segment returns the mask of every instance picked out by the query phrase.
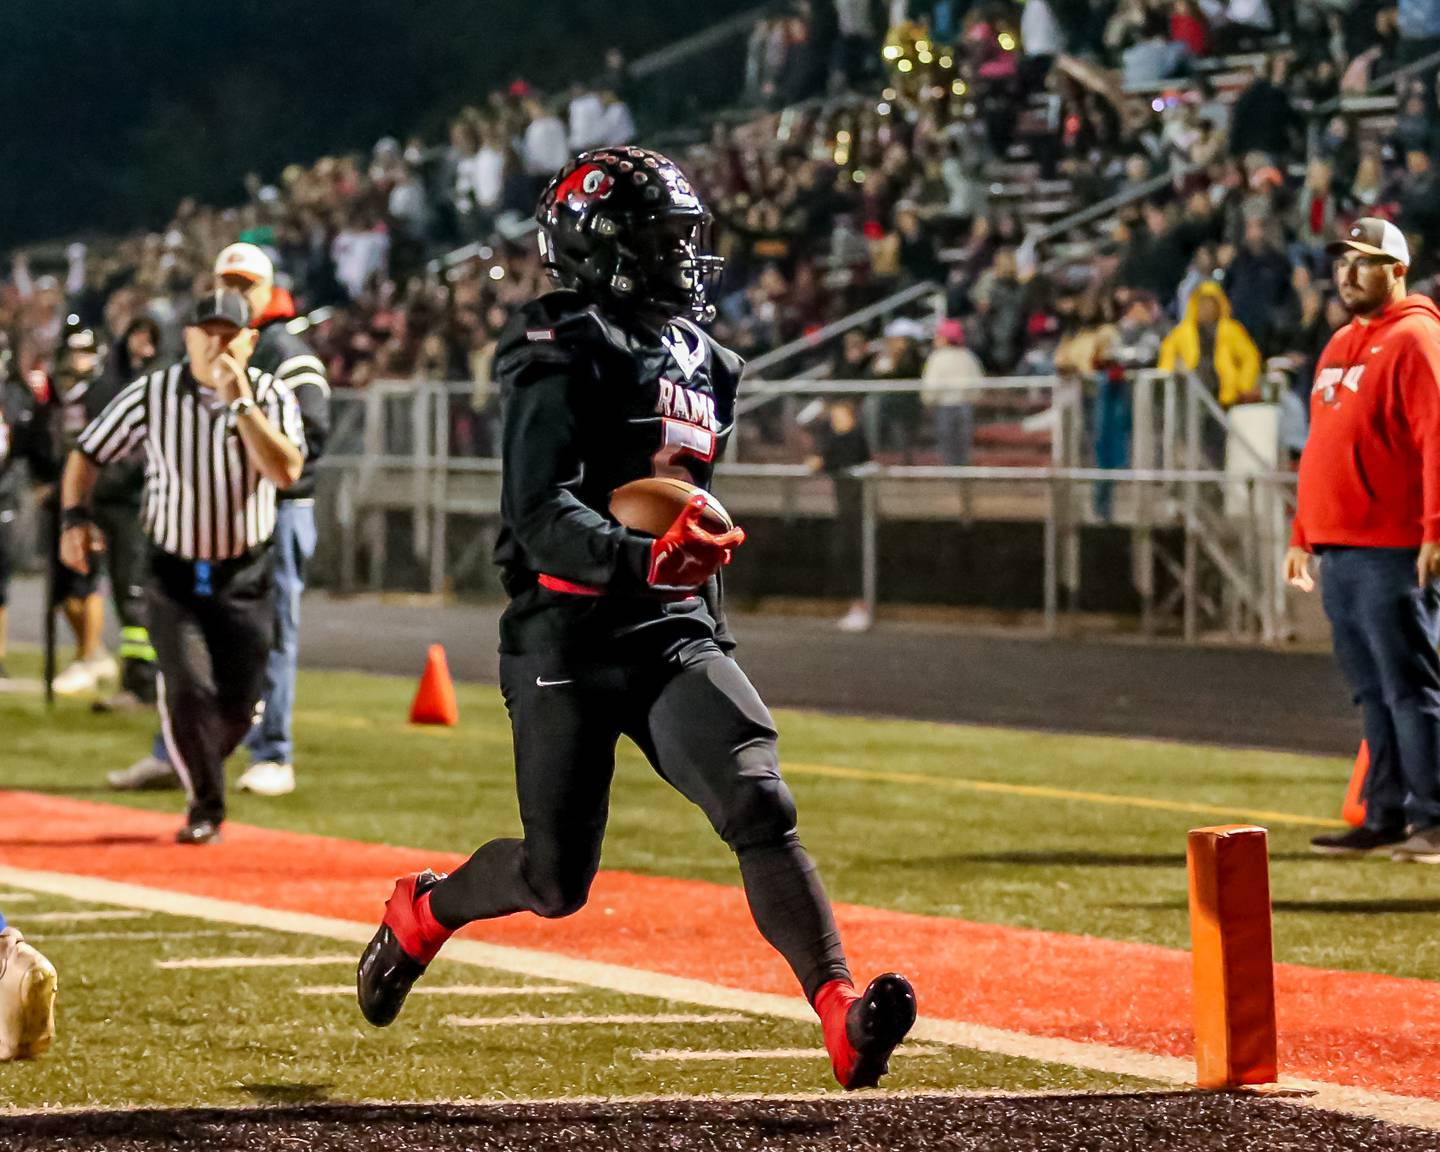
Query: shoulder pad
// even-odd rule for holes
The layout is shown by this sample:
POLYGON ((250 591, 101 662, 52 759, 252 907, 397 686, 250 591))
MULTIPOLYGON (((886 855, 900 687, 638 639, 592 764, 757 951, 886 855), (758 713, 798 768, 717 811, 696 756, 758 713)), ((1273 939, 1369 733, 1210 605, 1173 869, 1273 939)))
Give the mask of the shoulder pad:
POLYGON ((607 346, 617 346, 625 337, 581 297, 572 292, 556 291, 531 301, 514 313, 498 340, 493 371, 494 378, 509 384, 519 384, 535 375, 565 369, 574 364, 591 360, 607 346))

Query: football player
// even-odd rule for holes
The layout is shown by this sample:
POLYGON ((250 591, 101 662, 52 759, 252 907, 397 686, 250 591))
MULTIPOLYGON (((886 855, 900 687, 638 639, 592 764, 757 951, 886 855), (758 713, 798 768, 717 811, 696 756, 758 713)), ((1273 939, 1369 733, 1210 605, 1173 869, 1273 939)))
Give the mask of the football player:
POLYGON ((491 840, 448 877, 428 871, 399 879, 358 969, 359 1004, 370 1023, 383 1027, 396 1017, 409 990, 452 933, 467 923, 525 911, 554 919, 584 906, 600 860, 617 739, 629 735, 664 779, 699 806, 737 857, 749 907, 764 938, 783 955, 819 1016, 836 1077, 845 1088, 874 1086, 915 1017, 914 993, 905 977, 890 972, 855 990, 827 895, 796 833, 796 806, 779 770, 775 724, 731 652, 718 572, 745 537, 738 528, 716 536, 699 527, 704 497, 694 498, 660 539, 627 529, 606 514, 612 491, 639 478, 669 475, 708 489, 718 453, 732 429, 742 361, 706 335, 721 260, 707 252, 711 216, 679 167, 654 151, 622 146, 581 154, 548 185, 537 211, 542 258, 557 289, 521 308, 499 342, 495 370, 505 392, 502 521, 496 554, 510 602, 501 620, 501 687, 511 717, 523 838, 491 840))

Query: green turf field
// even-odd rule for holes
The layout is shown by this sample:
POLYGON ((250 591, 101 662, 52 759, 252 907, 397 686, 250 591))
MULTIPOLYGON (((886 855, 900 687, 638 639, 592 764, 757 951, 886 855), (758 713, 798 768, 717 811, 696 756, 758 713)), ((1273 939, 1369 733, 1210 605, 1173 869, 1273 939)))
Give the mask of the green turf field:
MULTIPOLYGON (((1433 925, 1435 871, 1381 861, 1349 863, 1312 859, 1304 843, 1319 821, 1334 820, 1349 765, 1342 761, 1250 751, 781 712, 782 750, 801 809, 801 831, 836 899, 894 909, 1188 947, 1184 845, 1187 827, 1255 818, 1271 827, 1278 960, 1440 979, 1433 925)), ((697 1012, 704 1009, 583 988, 542 997, 419 997, 407 1010, 405 1027, 379 1032, 363 1027, 350 994, 303 995, 299 987, 349 985, 356 948, 337 942, 150 914, 112 922, 32 920, 30 929, 62 973, 62 1031, 53 1059, 0 1069, 0 1106, 239 1103, 318 1100, 507 1098, 671 1092, 823 1090, 833 1086, 824 1060, 801 1057, 713 1064, 641 1059, 641 1052, 675 1049, 816 1048, 814 1025, 760 1018, 727 1024, 603 1025, 472 1030, 442 1023, 446 1015, 697 1012), (272 954, 335 955, 334 965, 237 971, 159 970, 159 958, 272 954)), ((459 729, 411 729, 405 723, 412 682, 343 672, 301 676, 297 724, 301 788, 280 801, 234 796, 232 819, 285 829, 463 852, 492 835, 516 833, 508 728, 496 689, 461 685, 459 729)), ((153 723, 148 717, 95 717, 79 702, 63 701, 52 719, 36 696, 0 696, 6 751, 0 785, 177 812, 177 792, 114 797, 103 789, 102 773, 145 752, 153 723)), ((734 884, 734 860, 704 822, 626 746, 617 776, 605 867, 734 884)), ((897 1059, 888 1088, 1121 1088, 1118 1078, 951 1048, 897 1059)), ((515 984, 514 977, 442 959, 425 984, 515 984)), ((15 921, 76 907, 59 897, 36 895, 7 909, 15 921)))
MULTIPOLYGON (((295 1104, 321 1101, 510 1099, 663 1094, 836 1091, 813 1024, 756 1017, 721 1023, 609 1023, 475 1029, 448 1023, 446 1018, 523 1015, 713 1015, 692 1005, 531 980, 445 960, 435 962, 400 1022, 385 1031, 368 1027, 360 1018, 352 990, 358 946, 151 913, 120 921, 62 921, 47 917, 98 906, 40 894, 9 909, 61 972, 61 1026, 55 1048, 41 1061, 0 1065, 0 1107, 295 1104), (242 969, 161 969, 158 963, 182 957, 336 957, 318 966, 242 969), (666 1060, 664 1052, 684 1048, 719 1050, 814 1050, 815 1056, 697 1062, 666 1060), (477 986, 557 988, 553 994, 483 995, 477 986), (458 986, 467 990, 451 995, 433 990, 458 986)), ((887 1088, 1076 1089, 1147 1087, 1144 1082, 928 1044, 894 1061, 887 1088)))
MULTIPOLYGON (((835 899, 915 912, 1188 947, 1184 853, 1187 828, 1253 819, 1270 827, 1278 961, 1440 979, 1440 949, 1433 930, 1437 873, 1422 865, 1324 860, 1309 855, 1307 837, 1337 818, 1349 762, 1261 751, 780 712, 781 753, 800 806, 802 836, 835 899), (1023 789, 1019 793, 976 790, 968 781, 1023 789), (1051 789, 1104 795, 1072 799, 1045 794, 1051 789)), ((464 852, 490 837, 518 831, 506 717, 496 688, 459 685, 461 724, 456 730, 412 728, 405 723, 413 683, 398 678, 314 672, 301 675, 296 728, 301 787, 280 801, 234 795, 231 818, 291 830, 464 852)), ((7 748, 0 784, 180 812, 178 794, 112 795, 103 789, 103 773, 147 751, 152 719, 93 717, 80 702, 61 701, 57 725, 34 697, 0 696, 0 722, 7 748)), ((653 775, 636 750, 622 743, 603 866, 728 884, 737 882, 733 859, 700 814, 653 775)))

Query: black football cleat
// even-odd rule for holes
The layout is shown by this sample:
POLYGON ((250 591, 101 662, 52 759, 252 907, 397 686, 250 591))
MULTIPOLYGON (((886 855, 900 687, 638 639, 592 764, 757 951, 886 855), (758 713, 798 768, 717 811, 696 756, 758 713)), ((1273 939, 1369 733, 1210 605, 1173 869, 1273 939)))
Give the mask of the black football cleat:
POLYGON ((849 1006, 845 1019, 845 1033, 854 1056, 847 1073, 840 1081, 847 1090, 875 1087, 888 1069, 888 1058, 912 1027, 916 1018, 916 1002, 913 987, 905 977, 897 973, 885 973, 872 980, 862 995, 849 1006))
POLYGON ((206 820, 201 820, 188 823, 176 833, 175 840, 176 844, 194 846, 216 844, 223 842, 219 824, 206 820))
POLYGON ((444 876, 427 870, 399 879, 387 904, 382 923, 362 954, 357 970, 357 997, 360 1008, 367 1021, 377 1027, 386 1027, 396 1019, 413 984, 423 975, 440 944, 425 945, 417 903, 418 899, 442 880, 444 876))

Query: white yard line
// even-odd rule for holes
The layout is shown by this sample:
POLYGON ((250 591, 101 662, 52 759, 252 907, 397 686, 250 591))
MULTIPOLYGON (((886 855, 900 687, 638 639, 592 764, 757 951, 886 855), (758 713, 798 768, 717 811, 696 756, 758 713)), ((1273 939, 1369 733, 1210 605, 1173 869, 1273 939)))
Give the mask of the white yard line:
MULTIPOLYGON (((533 950, 458 939, 446 945, 445 959, 503 972, 697 1006, 814 1023, 814 1014, 802 997, 744 991, 706 982, 533 950)), ((375 925, 285 911, 77 875, 34 871, 0 865, 0 883, 92 903, 103 903, 364 945, 372 937, 375 925)), ((1193 1084, 1194 1066, 1190 1060, 1151 1054, 1114 1046, 1044 1037, 953 1021, 921 1017, 909 1035, 912 1040, 957 1045, 991 1053, 1186 1086, 1193 1084)), ((1297 1103, 1440 1131, 1440 1101, 1402 1096, 1373 1090, 1285 1078, 1282 1085, 1314 1092, 1297 1103)))
MULTIPOLYGON (((635 1052, 635 1058, 647 1062, 728 1062, 740 1060, 800 1060, 804 1059, 829 1060, 829 1053, 823 1048, 778 1048, 754 1050, 709 1050, 669 1049, 635 1052)), ((896 1050, 891 1058, 934 1056, 946 1054, 949 1048, 930 1045, 914 1045, 906 1043, 896 1050)))
POLYGON ((216 970, 324 966, 342 964, 354 965, 357 960, 357 956, 310 956, 273 955, 252 957, 217 957, 156 960, 156 968, 168 970, 216 970))
POLYGON ((81 910, 51 912, 27 915, 25 919, 27 924, 46 923, 132 920, 150 917, 152 913, 142 911, 121 909, 83 909, 81 910))
MULTIPOLYGON (((574 987, 559 985, 450 985, 428 985, 421 983, 413 987, 409 995, 451 996, 462 997, 514 997, 574 994, 578 990, 574 987)), ((353 997, 357 994, 355 984, 313 986, 296 989, 297 994, 311 996, 340 996, 353 997)))
POLYGON ((534 1015, 523 1014, 481 1017, 450 1015, 441 1020, 445 1025, 463 1028, 576 1026, 581 1025, 669 1025, 735 1023, 748 1021, 754 1018, 738 1013, 711 1013, 707 1014, 663 1013, 662 1014, 534 1015))
POLYGON ((7 905, 34 902, 37 898, 34 893, 8 892, 4 892, 0 894, 0 909, 7 905))

